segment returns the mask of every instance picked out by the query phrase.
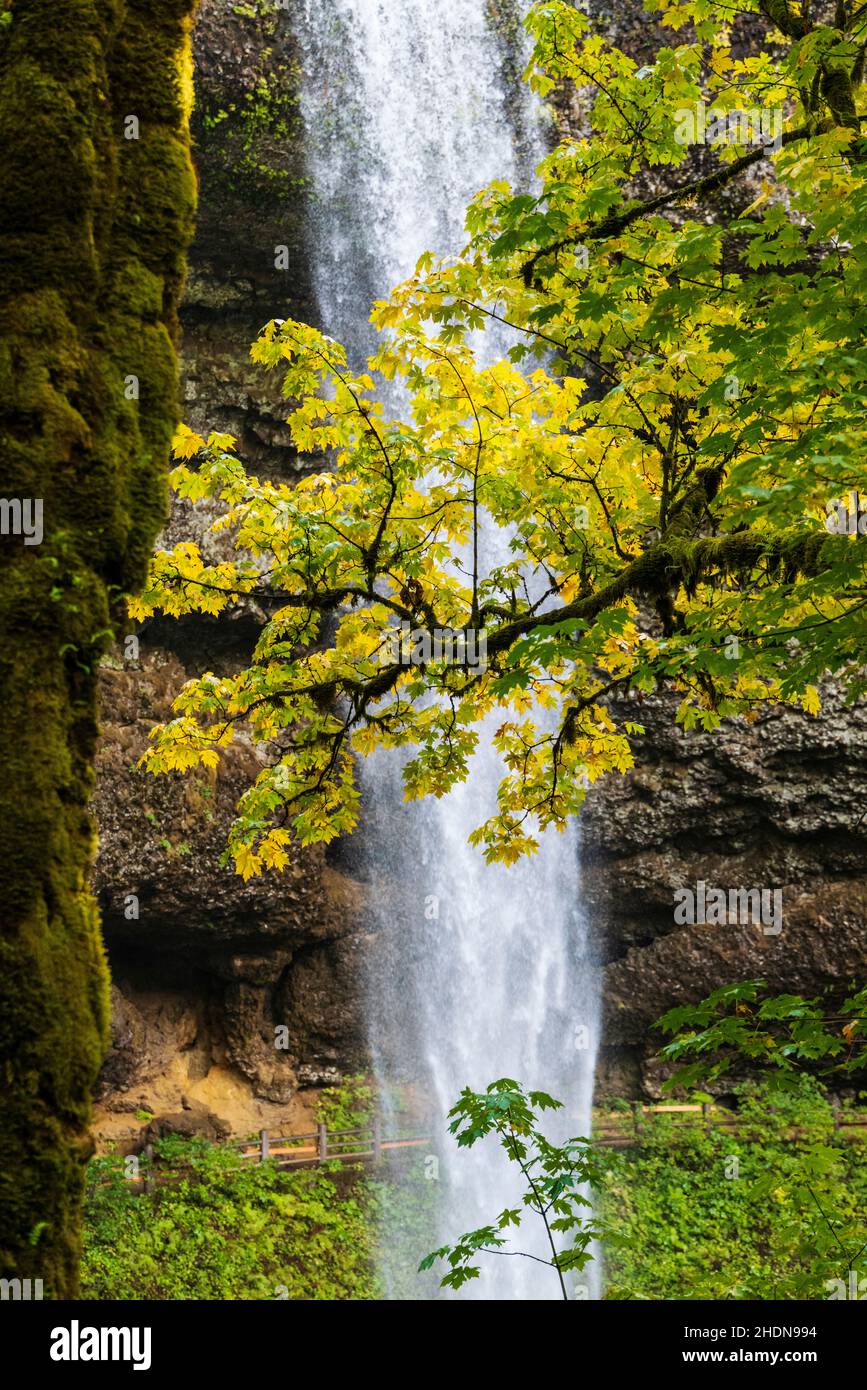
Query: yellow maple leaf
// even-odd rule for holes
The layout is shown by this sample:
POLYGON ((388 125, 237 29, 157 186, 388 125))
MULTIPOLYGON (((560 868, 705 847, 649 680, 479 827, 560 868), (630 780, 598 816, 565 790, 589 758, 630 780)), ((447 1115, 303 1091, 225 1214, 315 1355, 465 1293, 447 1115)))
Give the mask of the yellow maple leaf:
POLYGON ((172 441, 172 453, 174 457, 184 459, 193 457, 205 448, 205 441, 185 424, 180 423, 172 441))
POLYGON ((288 857, 285 851, 269 839, 263 842, 260 852, 260 857, 265 866, 272 869, 283 869, 288 862, 288 857))
POLYGON ((261 871, 261 859, 250 846, 243 845, 239 848, 235 855, 236 872, 242 876, 245 882, 261 871))

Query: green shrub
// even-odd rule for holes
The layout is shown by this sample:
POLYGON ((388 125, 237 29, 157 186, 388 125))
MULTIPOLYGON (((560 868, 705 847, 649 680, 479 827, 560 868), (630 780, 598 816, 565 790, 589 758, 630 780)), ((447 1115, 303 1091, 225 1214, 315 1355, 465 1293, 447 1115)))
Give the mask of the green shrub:
POLYGON ((867 1238, 867 1174, 863 1141, 834 1136, 833 1111, 816 1083, 804 1076, 796 1092, 785 1095, 752 1085, 739 1093, 738 1133, 697 1128, 676 1132, 676 1121, 660 1115, 648 1120, 641 1145, 605 1154, 607 1178, 599 1198, 600 1215, 618 1238, 605 1253, 607 1297, 667 1299, 825 1299, 828 1295, 826 1280, 842 1275, 847 1264, 840 1245, 854 1257, 867 1238), (792 1127, 803 1131, 800 1138, 788 1141, 782 1135, 792 1127))
POLYGON ((349 1168, 335 1174, 312 1169, 281 1173, 273 1163, 246 1165, 230 1150, 170 1138, 156 1145, 157 1162, 173 1168, 183 1161, 188 1168, 151 1192, 138 1194, 123 1179, 123 1161, 114 1157, 96 1159, 91 1166, 82 1279, 84 1296, 96 1299, 296 1299, 341 1300, 379 1297, 373 1266, 369 1197, 362 1174, 349 1168))

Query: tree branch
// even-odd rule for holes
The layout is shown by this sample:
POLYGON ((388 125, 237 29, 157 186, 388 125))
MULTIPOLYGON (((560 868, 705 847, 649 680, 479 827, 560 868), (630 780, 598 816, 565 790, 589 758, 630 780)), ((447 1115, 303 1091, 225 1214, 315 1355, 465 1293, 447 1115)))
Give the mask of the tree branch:
MULTIPOLYGON (((720 167, 712 173, 684 184, 643 202, 638 202, 618 213, 607 217, 545 247, 539 248, 523 265, 522 270, 525 284, 532 285, 534 268, 541 259, 556 255, 562 250, 591 241, 606 240, 617 236, 635 222, 660 210, 688 199, 697 199, 718 191, 760 160, 767 157, 768 147, 759 146, 731 163, 720 167)), ((802 126, 781 136, 783 146, 808 139, 830 127, 826 122, 815 126, 802 126)))

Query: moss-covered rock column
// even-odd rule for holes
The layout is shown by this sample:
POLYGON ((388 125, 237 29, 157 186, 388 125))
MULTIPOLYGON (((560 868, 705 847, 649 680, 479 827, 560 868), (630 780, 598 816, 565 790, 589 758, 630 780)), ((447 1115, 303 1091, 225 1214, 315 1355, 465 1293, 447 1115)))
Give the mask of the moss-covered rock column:
POLYGON ((0 681, 3 733, 0 773, 0 1277, 42 1279, 46 1298, 76 1293, 84 1165, 89 1153, 90 1091, 105 1050, 108 1020, 107 978, 96 909, 87 884, 96 841, 88 808, 96 734, 95 670, 124 594, 140 585, 166 508, 165 471, 178 409, 173 336, 196 191, 187 138, 191 85, 189 34, 191 0, 0 0, 0 389, 0 681))

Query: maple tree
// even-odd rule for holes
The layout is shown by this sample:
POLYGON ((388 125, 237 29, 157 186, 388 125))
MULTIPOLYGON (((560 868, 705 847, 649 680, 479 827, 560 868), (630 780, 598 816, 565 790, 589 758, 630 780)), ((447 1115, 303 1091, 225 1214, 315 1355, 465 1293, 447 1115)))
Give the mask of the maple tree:
POLYGON ((217 613, 250 596, 268 610, 251 664, 232 677, 206 673, 179 692, 175 718, 156 730, 144 762, 154 773, 215 763, 241 723, 271 757, 241 799, 228 850, 244 876, 286 863, 288 842, 326 841, 353 828, 359 813, 355 755, 404 747, 406 797, 440 796, 466 777, 479 738, 492 736, 504 764, 497 809, 473 834, 488 858, 511 862, 579 810, 591 780, 629 767, 640 728, 611 696, 671 687, 681 692, 678 720, 708 729, 771 701, 796 701, 815 713, 821 676, 838 672, 854 699, 863 691, 867 593, 860 536, 831 534, 827 508, 857 489, 865 441, 867 193, 860 110, 867 11, 841 2, 825 23, 814 4, 648 0, 676 42, 641 69, 565 0, 548 0, 532 9, 529 80, 541 97, 570 82, 591 95, 590 134, 564 140, 543 159, 533 193, 494 183, 467 210, 468 247, 455 260, 423 255, 412 276, 372 310, 381 345, 367 364, 349 364, 344 348, 312 327, 275 319, 252 346, 253 361, 282 376, 294 444, 315 470, 296 485, 251 478, 227 436, 178 435, 173 485, 184 499, 222 498, 236 558, 208 565, 193 542, 155 556, 148 586, 131 613, 217 613), (702 156, 711 172, 697 174, 677 114, 704 104, 717 112, 775 111, 782 119, 779 149, 722 143, 702 156), (395 658, 394 633, 403 623, 426 633, 486 631, 486 665, 439 659, 408 666, 395 658), (740 57, 732 47, 731 23, 743 13, 764 41, 740 57), (502 351, 492 363, 478 331, 494 327, 502 351), (645 194, 648 172, 666 191, 645 194), (759 165, 762 188, 746 178, 759 165))

